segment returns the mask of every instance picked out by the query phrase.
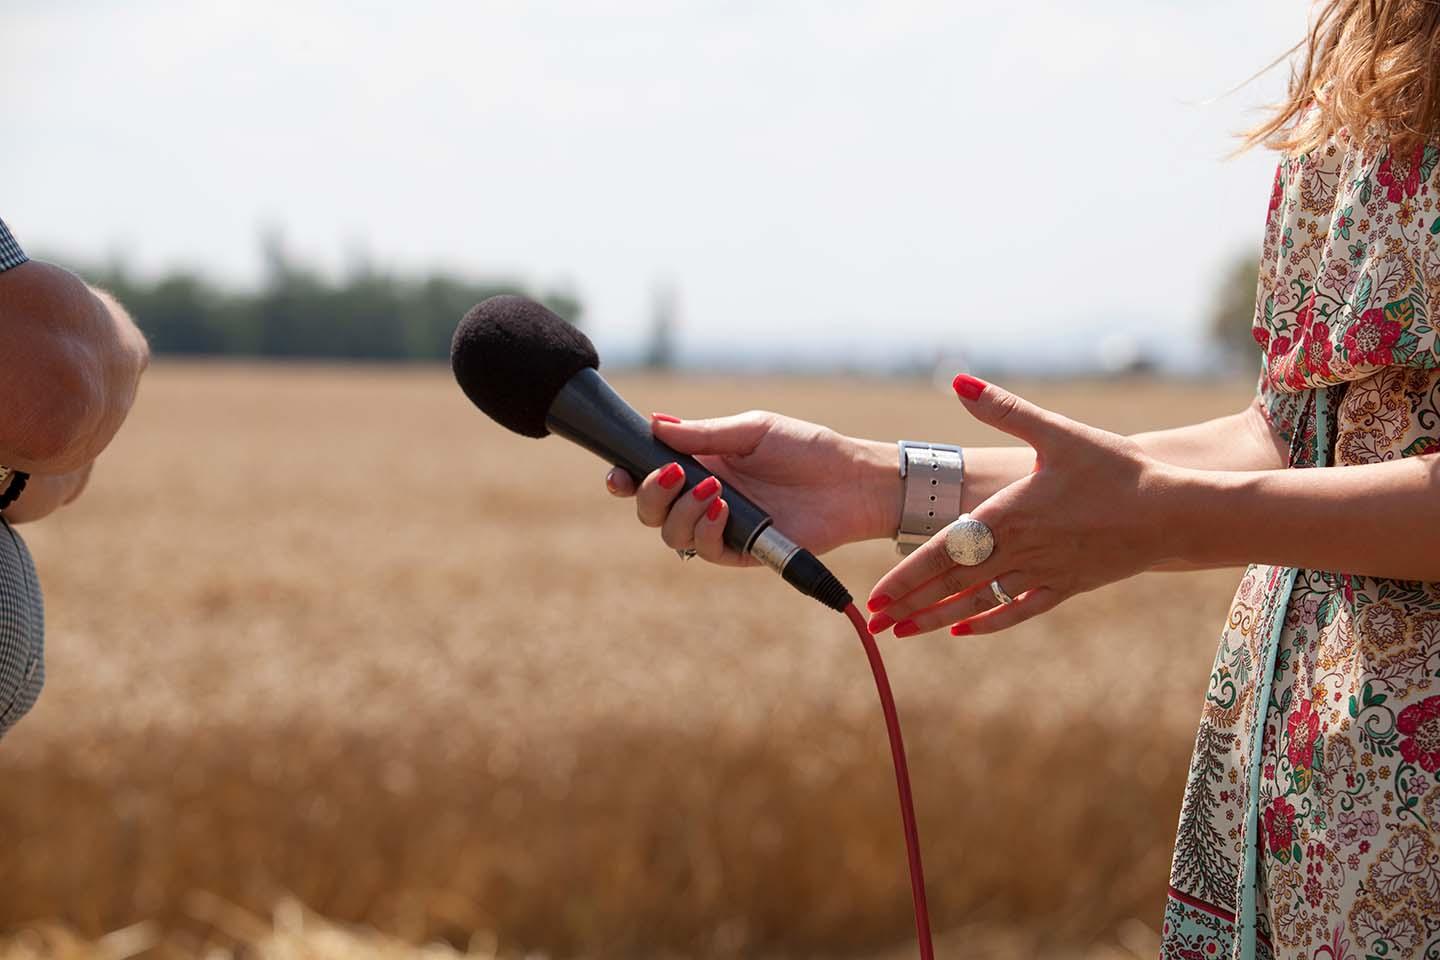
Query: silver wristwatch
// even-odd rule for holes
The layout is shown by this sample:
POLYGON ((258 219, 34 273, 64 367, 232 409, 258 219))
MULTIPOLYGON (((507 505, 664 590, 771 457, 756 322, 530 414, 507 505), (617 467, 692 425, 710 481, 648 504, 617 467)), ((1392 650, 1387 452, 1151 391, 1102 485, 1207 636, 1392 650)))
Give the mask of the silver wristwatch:
POLYGON ((901 440, 898 444, 900 475, 902 479, 902 503, 900 524, 896 536, 896 551, 902 555, 907 555, 961 515, 961 497, 963 485, 964 459, 962 447, 901 440))

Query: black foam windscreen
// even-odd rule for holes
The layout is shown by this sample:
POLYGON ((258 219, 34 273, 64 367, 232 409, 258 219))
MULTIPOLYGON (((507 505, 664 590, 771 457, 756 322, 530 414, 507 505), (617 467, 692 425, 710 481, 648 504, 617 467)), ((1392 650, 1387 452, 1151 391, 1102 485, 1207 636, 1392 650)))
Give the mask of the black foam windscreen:
POLYGON ((492 419, 509 429, 526 436, 538 438, 548 435, 546 415, 557 394, 576 373, 585 368, 598 368, 599 357, 592 343, 583 333, 545 307, 520 296, 502 295, 489 298, 473 307, 458 324, 452 341, 451 360, 455 378, 468 398, 492 419))

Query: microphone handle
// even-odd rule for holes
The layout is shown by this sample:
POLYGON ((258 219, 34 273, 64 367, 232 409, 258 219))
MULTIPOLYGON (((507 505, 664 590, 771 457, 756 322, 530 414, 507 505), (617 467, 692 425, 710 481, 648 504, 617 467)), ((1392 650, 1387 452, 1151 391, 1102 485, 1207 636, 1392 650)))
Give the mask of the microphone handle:
MULTIPOLYGON (((547 411, 547 426, 551 431, 587 449, 604 460, 628 471, 637 482, 654 470, 673 461, 684 470, 684 492, 691 489, 713 474, 690 456, 679 453, 653 437, 649 421, 624 401, 594 368, 584 368, 568 380, 547 411)), ((771 517, 736 489, 727 487, 724 495, 730 511, 722 539, 736 551, 750 554, 777 572, 797 590, 840 612, 853 600, 843 585, 811 552, 799 546, 774 527, 771 517)))
MULTIPOLYGON (((620 397, 594 368, 585 368, 573 376, 556 396, 547 414, 547 425, 551 431, 589 450, 608 462, 624 469, 638 482, 651 472, 671 462, 677 462, 685 473, 682 491, 690 490, 713 474, 692 457, 677 452, 653 437, 649 421, 620 397)), ((738 491, 728 486, 724 495, 730 510, 723 536, 726 544, 741 553, 750 552, 759 534, 772 523, 770 516, 738 491)))

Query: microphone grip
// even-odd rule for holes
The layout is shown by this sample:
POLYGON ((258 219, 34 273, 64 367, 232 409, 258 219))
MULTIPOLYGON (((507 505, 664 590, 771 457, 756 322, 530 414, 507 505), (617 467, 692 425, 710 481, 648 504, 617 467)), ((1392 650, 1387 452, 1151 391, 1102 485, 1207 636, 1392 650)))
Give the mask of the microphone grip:
MULTIPOLYGON (((685 473, 683 490, 687 492, 713 474, 691 457, 675 451, 654 437, 648 420, 627 404, 593 368, 584 368, 565 383, 547 412, 547 428, 587 449, 607 461, 628 471, 637 480, 670 462, 677 462, 685 473)), ((780 574, 791 586, 837 611, 843 611, 853 600, 843 584, 809 551, 796 544, 773 526, 771 517, 738 491, 728 487, 724 495, 731 511, 723 535, 726 544, 739 552, 750 554, 780 574)))
MULTIPOLYGON (((585 368, 573 376, 557 395, 547 413, 547 425, 551 431, 589 450, 608 462, 629 472, 637 482, 654 470, 672 462, 677 462, 685 473, 682 491, 689 491, 713 474, 689 455, 681 454, 653 437, 649 421, 622 399, 594 368, 585 368)), ((724 495, 730 511, 723 536, 726 544, 741 553, 749 553, 757 538, 772 522, 770 516, 737 490, 727 488, 724 495)))

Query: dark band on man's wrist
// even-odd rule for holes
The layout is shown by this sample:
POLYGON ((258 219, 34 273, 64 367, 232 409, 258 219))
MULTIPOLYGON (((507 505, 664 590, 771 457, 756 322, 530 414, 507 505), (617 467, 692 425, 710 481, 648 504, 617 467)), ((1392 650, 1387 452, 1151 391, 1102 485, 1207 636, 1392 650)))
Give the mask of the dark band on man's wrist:
POLYGON ((29 474, 23 471, 10 471, 9 481, 0 497, 0 510, 7 508, 15 502, 24 490, 29 478, 29 474))

